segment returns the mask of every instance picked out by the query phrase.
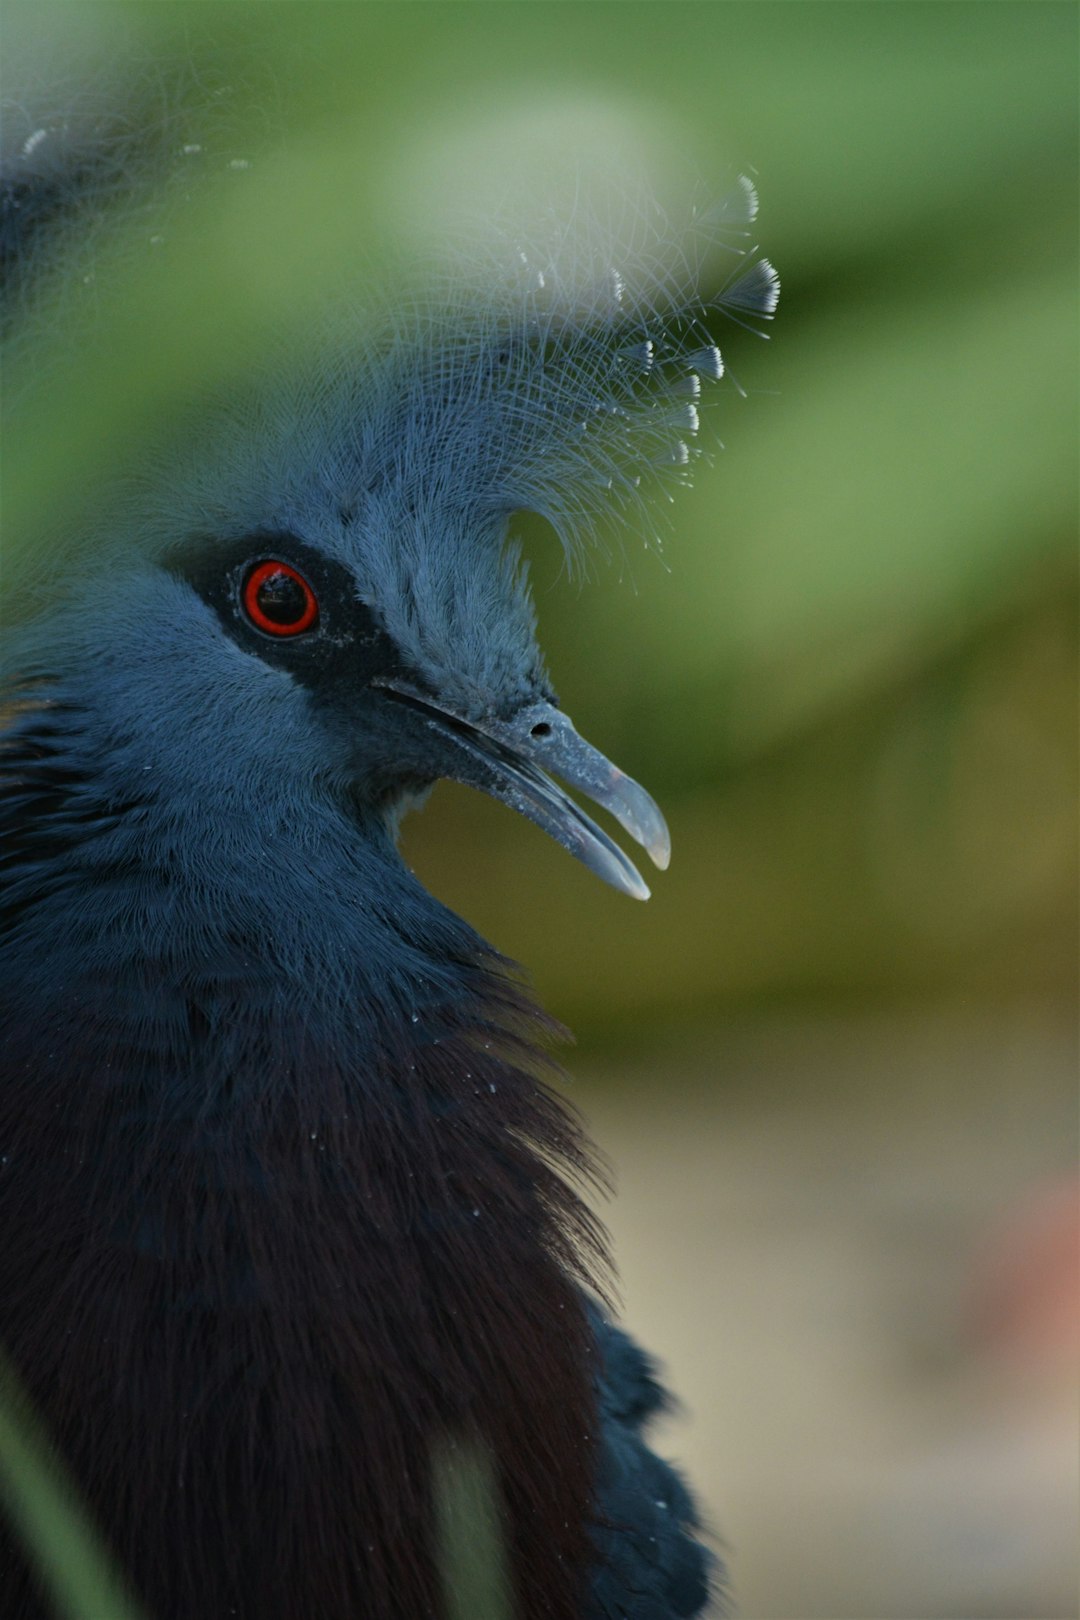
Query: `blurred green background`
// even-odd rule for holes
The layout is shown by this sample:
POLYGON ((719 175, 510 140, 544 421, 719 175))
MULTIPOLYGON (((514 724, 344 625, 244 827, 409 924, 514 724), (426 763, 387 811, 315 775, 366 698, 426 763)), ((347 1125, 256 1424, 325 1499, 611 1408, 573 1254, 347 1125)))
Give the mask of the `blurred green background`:
POLYGON ((716 328, 748 399, 730 389, 713 413, 724 444, 673 507, 662 562, 636 539, 580 588, 565 581, 552 539, 527 523, 543 640, 559 695, 586 735, 655 794, 670 817, 675 857, 647 907, 632 908, 504 808, 445 784, 406 829, 406 854, 430 886, 533 974, 545 1003, 578 1034, 574 1092, 623 1178, 614 1224, 632 1327, 662 1353, 693 1417, 664 1437, 692 1470, 729 1545, 739 1603, 747 1616, 1042 1616, 1076 1614, 1076 1227, 1077 739, 1077 8, 1071 4, 7 4, 8 59, 35 74, 140 83, 148 120, 161 115, 155 71, 181 65, 199 94, 168 107, 169 131, 205 143, 202 183, 153 253, 99 244, 92 298, 66 296, 9 368, 19 401, 4 461, 9 558, 46 537, 162 429, 278 337, 299 340, 350 264, 377 276, 435 200, 427 174, 459 150, 571 167, 591 137, 656 151, 707 194, 749 167, 763 196, 759 236, 784 285, 772 342, 716 328), (94 366, 73 340, 91 316, 94 366), (206 140, 206 105, 228 106, 206 140), (1019 1280, 1046 1274, 1045 1298, 1019 1280))

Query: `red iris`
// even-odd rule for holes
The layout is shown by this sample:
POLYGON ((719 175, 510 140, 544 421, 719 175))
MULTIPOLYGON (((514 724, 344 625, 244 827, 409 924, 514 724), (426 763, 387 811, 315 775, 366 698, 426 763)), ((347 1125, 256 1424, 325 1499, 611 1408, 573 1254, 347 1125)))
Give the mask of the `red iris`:
POLYGON ((250 570, 243 584, 242 597, 244 609, 252 623, 262 632, 278 637, 296 636, 312 628, 318 618, 318 601, 309 583, 297 570, 282 561, 271 559, 257 564, 250 570))

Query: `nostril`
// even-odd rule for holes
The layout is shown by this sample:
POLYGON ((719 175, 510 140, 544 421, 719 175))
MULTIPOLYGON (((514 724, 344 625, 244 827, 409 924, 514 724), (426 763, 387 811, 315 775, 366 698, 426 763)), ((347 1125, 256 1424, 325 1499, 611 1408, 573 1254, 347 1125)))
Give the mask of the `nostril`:
POLYGON ((551 724, 545 721, 541 721, 533 726, 530 733, 534 738, 541 738, 549 736, 552 730, 551 724))

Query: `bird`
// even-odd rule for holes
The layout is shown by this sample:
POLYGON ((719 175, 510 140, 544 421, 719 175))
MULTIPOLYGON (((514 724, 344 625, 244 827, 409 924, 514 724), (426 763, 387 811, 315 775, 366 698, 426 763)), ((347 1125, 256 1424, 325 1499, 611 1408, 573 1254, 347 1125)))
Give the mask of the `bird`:
MULTIPOLYGON (((648 897, 637 867, 578 800, 596 803, 663 869, 670 841, 656 802, 575 729, 546 672, 514 515, 538 512, 573 557, 605 523, 639 524, 692 468, 700 409, 724 370, 709 317, 771 318, 780 286, 771 265, 741 245, 738 272, 711 303, 683 275, 655 270, 669 227, 658 210, 623 251, 601 231, 585 256, 549 221, 527 243, 513 234, 390 298, 386 319, 202 406, 198 426, 91 521, 38 557, 29 608, 5 638, 0 775, 4 883, 0 927, 3 1075, 0 1085, 0 1342, 103 1543, 151 1620, 440 1620, 454 1611, 439 1526, 456 1467, 478 1457, 487 1469, 505 1573, 505 1620, 689 1620, 721 1597, 725 1576, 680 1473, 649 1447, 649 1426, 669 1402, 653 1361, 617 1323, 607 1290, 607 1242, 587 1199, 597 1165, 582 1124, 555 1086, 558 1030, 518 970, 424 888, 398 851, 400 821, 443 778, 467 784, 519 811, 624 896, 648 897)), ((45 134, 34 131, 4 164, 0 244, 18 330, 48 242, 75 251, 63 223, 92 213, 94 165, 42 166, 45 134)), ((51 1612, 38 1566, 13 1533, 3 1542, 2 1612, 22 1620, 51 1612)), ((758 204, 745 178, 700 226, 745 236, 758 204)))

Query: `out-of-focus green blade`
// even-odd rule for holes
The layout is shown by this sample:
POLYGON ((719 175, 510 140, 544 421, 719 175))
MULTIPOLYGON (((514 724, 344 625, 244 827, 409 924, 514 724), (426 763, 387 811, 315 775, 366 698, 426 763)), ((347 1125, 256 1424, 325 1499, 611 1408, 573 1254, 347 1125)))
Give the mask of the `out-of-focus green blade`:
POLYGON ((448 1620, 510 1620, 512 1615, 504 1529, 500 1518, 498 1481, 492 1454, 477 1440, 447 1438, 433 1448, 432 1463, 436 1526, 437 1558, 448 1620))
POLYGON ((60 1616, 67 1620, 139 1620, 139 1613, 67 1481, 61 1475, 6 1358, 0 1355, 0 1498, 60 1616))

